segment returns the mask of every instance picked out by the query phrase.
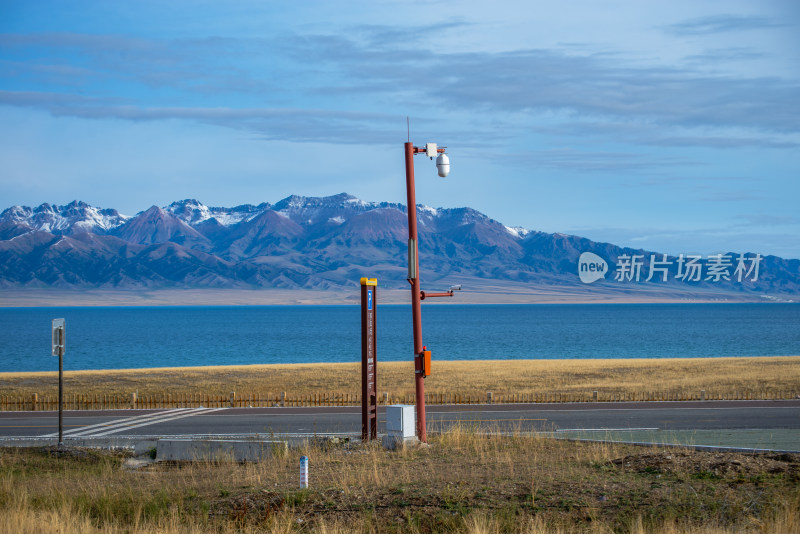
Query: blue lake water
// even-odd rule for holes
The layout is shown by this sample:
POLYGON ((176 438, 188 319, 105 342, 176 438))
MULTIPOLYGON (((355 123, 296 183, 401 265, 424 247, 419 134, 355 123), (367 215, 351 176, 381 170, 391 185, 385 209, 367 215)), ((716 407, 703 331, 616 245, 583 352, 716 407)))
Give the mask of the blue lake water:
MULTIPOLYGON (((67 330, 66 370, 250 364, 360 361, 360 312, 358 306, 257 306, 249 307, 130 307, 0 308, 0 372, 57 370, 57 358, 50 356, 50 327, 52 318, 66 318, 67 330)), ((437 360, 516 359, 643 358, 800 355, 800 304, 689 304, 449 305, 423 304, 423 340, 437 360)), ((378 361, 411 360, 412 347, 411 314, 409 305, 382 305, 378 311, 378 361)))

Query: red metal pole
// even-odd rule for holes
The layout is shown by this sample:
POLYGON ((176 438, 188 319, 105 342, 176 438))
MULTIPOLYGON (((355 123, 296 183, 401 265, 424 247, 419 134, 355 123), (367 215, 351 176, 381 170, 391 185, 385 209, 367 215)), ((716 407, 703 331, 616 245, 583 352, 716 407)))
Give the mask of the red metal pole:
POLYGON ((413 258, 409 257, 409 262, 414 264, 409 266, 409 280, 411 288, 412 320, 414 343, 417 431, 417 436, 421 442, 427 443, 425 407, 424 388, 424 379, 421 355, 423 350, 421 326, 421 298, 419 272, 419 261, 417 251, 417 224, 413 157, 416 151, 412 143, 408 142, 405 145, 405 159, 407 190, 407 198, 409 229, 409 253, 414 252, 413 258))

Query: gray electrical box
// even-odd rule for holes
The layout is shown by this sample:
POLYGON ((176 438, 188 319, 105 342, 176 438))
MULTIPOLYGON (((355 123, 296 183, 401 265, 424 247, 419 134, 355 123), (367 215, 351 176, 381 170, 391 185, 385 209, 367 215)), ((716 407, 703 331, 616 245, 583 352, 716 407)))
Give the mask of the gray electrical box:
POLYGON ((386 424, 387 434, 392 437, 403 439, 409 438, 415 436, 415 407, 412 405, 393 405, 386 408, 386 424))

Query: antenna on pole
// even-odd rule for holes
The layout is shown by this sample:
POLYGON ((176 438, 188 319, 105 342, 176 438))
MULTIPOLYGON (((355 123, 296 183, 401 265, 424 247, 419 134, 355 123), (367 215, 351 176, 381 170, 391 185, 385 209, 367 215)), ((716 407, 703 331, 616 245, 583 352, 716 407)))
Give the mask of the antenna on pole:
POLYGON ((407 124, 408 142, 410 142, 410 120, 408 116, 407 117, 407 124))

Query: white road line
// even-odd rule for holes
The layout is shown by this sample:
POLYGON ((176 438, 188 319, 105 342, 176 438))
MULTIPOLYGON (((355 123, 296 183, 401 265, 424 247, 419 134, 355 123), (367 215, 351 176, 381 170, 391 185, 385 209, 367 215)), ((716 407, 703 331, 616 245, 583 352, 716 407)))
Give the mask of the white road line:
MULTIPOLYGON (((64 432, 64 435, 70 435, 81 434, 95 429, 106 428, 126 423, 127 422, 136 420, 140 421, 172 415, 176 413, 189 411, 189 408, 168 410, 151 413, 118 419, 81 427, 64 432)), ((55 432, 44 437, 55 437, 59 434, 55 432)))
MULTIPOLYGON (((205 408, 184 408, 162 411, 157 413, 109 421, 75 429, 64 434, 68 437, 99 437, 138 427, 156 424, 181 418, 223 410, 224 408, 209 409, 205 408)), ((58 434, 54 433, 44 437, 54 437, 58 434)))
POLYGON ((128 425, 104 432, 93 434, 88 437, 101 437, 127 430, 174 420, 198 415, 203 415, 222 410, 227 408, 215 408, 213 409, 200 409, 187 413, 180 414, 173 417, 169 417, 128 426, 128 425))
POLYGON ((95 436, 99 432, 115 429, 121 429, 126 428, 134 424, 154 424, 171 417, 179 415, 190 414, 203 409, 181 409, 169 410, 137 418, 107 422, 105 425, 94 425, 100 427, 89 430, 85 429, 79 429, 70 436, 74 437, 95 436))

